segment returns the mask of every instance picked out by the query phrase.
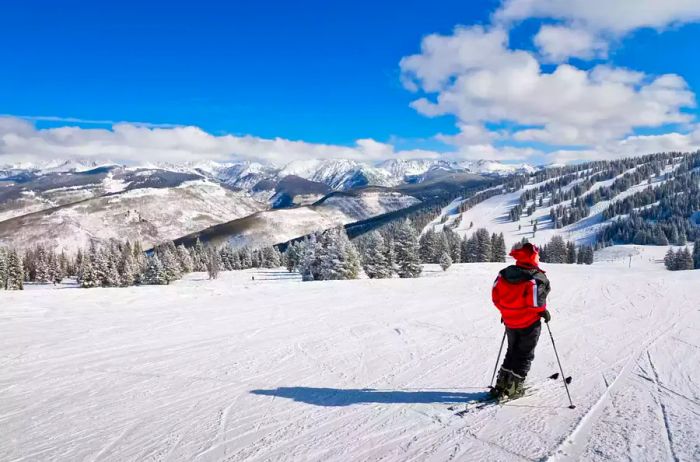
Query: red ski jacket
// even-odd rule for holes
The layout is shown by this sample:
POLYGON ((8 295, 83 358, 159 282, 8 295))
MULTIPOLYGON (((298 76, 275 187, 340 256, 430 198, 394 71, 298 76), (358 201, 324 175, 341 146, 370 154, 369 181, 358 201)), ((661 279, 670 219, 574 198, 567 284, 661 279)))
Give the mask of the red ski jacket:
POLYGON ((494 283, 492 291, 492 299, 495 306, 499 309, 505 326, 509 328, 526 328, 538 321, 541 313, 546 309, 546 298, 550 290, 550 284, 543 270, 537 267, 527 267, 512 265, 500 271, 494 283))

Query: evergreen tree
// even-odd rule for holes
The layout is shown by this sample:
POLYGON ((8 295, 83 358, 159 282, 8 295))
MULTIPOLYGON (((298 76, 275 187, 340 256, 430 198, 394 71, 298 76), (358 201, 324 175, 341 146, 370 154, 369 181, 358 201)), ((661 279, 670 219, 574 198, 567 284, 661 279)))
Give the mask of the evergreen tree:
POLYGON ((694 266, 693 258, 688 248, 686 247, 676 253, 676 270, 693 270, 694 266))
POLYGON ((700 238, 699 238, 695 240, 693 253, 694 267, 696 269, 700 269, 700 238))
POLYGON ((676 264, 676 255, 673 249, 669 248, 664 258, 664 262, 666 269, 671 270, 669 271, 674 271, 677 269, 676 264))
POLYGON ((487 229, 483 228, 479 228, 475 233, 477 248, 476 247, 477 255, 475 261, 480 262, 486 262, 491 261, 492 254, 491 245, 491 237, 487 229))
POLYGON ((137 277, 137 272, 136 263, 133 256, 133 252, 129 249, 124 251, 123 251, 121 259, 119 263, 120 286, 125 287, 131 286, 135 284, 137 277))
POLYGON ((318 241, 320 237, 320 233, 314 233, 309 238, 305 239, 301 248, 302 253, 299 265, 299 272, 301 273, 303 281, 321 280, 321 264, 319 252, 321 247, 318 241))
POLYGON ((7 277, 7 252, 5 248, 0 247, 0 290, 6 289, 5 288, 7 277))
POLYGON ((561 236, 556 235, 552 238, 547 247, 547 263, 566 263, 567 259, 567 249, 566 244, 561 236))
POLYGON ((364 247, 362 253, 362 265, 365 272, 369 278, 389 278, 392 274, 392 270, 387 259, 387 251, 384 240, 380 233, 376 231, 372 231, 365 236, 364 247))
POLYGON ((5 287, 8 290, 23 290, 24 282, 24 268, 22 259, 17 251, 13 249, 8 252, 7 259, 7 277, 5 287))
POLYGON ((101 281, 94 267, 92 260, 89 258, 84 258, 80 271, 79 284, 84 288, 89 288, 98 287, 101 285, 101 281))
POLYGON ((441 236, 440 236, 431 228, 420 237, 420 246, 419 250, 421 261, 425 263, 436 263, 440 253, 441 236))
POLYGON ((154 252, 147 260, 146 269, 142 279, 144 284, 155 285, 164 285, 168 283, 163 266, 156 252, 154 252))
POLYGON ((448 252, 443 252, 440 258, 440 265, 444 272, 445 271, 452 265, 452 260, 448 252))
POLYGON ((280 267, 281 263, 281 254, 275 247, 271 246, 263 249, 262 254, 263 263, 263 267, 268 268, 276 268, 280 267))
POLYGON ((158 254, 162 265, 165 278, 167 284, 181 278, 181 272, 179 260, 171 247, 166 245, 159 249, 158 254))
POLYGON ((195 271, 207 271, 206 264, 207 266, 207 255, 202 243, 198 237, 193 245, 191 254, 193 261, 193 266, 195 271))
POLYGON ((176 248, 177 252, 177 257, 180 267, 182 273, 191 273, 194 269, 194 263, 189 252, 184 245, 181 244, 176 248))
POLYGON ((567 252, 566 263, 568 264, 572 264, 576 263, 577 259, 577 252, 575 244, 572 242, 567 242, 566 244, 567 252))
POLYGON ((400 278, 411 278, 418 277, 422 270, 420 263, 419 248, 419 244, 416 231, 407 219, 397 227, 394 242, 394 256, 397 267, 397 272, 400 278))
POLYGON ((209 279, 217 279, 219 274, 221 264, 219 254, 215 249, 210 249, 207 253, 207 262, 206 266, 209 279))
POLYGON ((286 257, 286 268, 290 273, 296 270, 298 267, 301 255, 300 254, 300 243, 292 242, 287 248, 285 253, 286 257))

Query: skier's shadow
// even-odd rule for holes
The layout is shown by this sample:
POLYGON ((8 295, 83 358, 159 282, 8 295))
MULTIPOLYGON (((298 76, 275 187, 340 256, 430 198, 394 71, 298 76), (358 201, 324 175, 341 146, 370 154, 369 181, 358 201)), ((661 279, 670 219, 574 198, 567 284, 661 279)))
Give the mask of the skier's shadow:
POLYGON ((392 404, 421 403, 427 404, 432 403, 463 403, 471 401, 484 399, 489 396, 488 392, 484 392, 482 387, 477 388, 483 391, 466 392, 458 392, 439 390, 427 390, 423 389, 407 390, 351 389, 318 388, 306 387, 278 387, 280 388, 265 390, 266 389, 251 390, 252 394, 258 395, 280 397, 318 406, 336 407, 370 403, 392 404))

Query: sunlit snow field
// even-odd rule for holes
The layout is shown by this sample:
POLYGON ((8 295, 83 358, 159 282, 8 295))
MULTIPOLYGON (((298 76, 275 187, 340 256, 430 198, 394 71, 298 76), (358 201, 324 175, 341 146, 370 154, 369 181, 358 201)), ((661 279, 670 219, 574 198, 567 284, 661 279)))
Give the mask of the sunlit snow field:
POLYGON ((445 273, 429 265, 421 279, 364 280, 304 283, 282 270, 228 272, 211 282, 200 272, 170 286, 82 290, 68 287, 34 287, 23 292, 0 292, 0 460, 204 460, 537 460, 542 458, 600 460, 700 460, 700 301, 700 271, 667 272, 658 261, 662 249, 634 253, 631 264, 623 248, 598 254, 601 261, 592 266, 544 265, 554 288, 550 298, 551 326, 567 375, 573 375, 571 390, 577 408, 570 411, 562 384, 545 378, 558 370, 548 333, 544 329, 529 380, 532 394, 513 403, 471 411, 462 419, 447 408, 480 396, 490 379, 503 330, 490 299, 490 287, 500 264, 456 264, 445 273))

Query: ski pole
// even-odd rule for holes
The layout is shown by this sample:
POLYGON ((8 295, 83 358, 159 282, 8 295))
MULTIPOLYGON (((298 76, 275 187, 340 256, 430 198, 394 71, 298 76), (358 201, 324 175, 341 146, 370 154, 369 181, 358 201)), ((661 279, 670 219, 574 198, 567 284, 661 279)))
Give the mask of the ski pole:
POLYGON ((569 408, 573 410, 576 406, 573 403, 570 395, 567 382, 566 377, 563 371, 562 366, 558 354, 549 323, 547 321, 546 324, 552 344, 555 354, 559 367, 562 377, 564 385, 570 404, 569 408))
POLYGON ((493 382, 495 378, 497 367, 498 369, 498 363, 499 363, 502 350, 506 336, 506 330, 504 330, 502 341, 500 346, 496 363, 490 384, 489 388, 493 388, 493 382))

